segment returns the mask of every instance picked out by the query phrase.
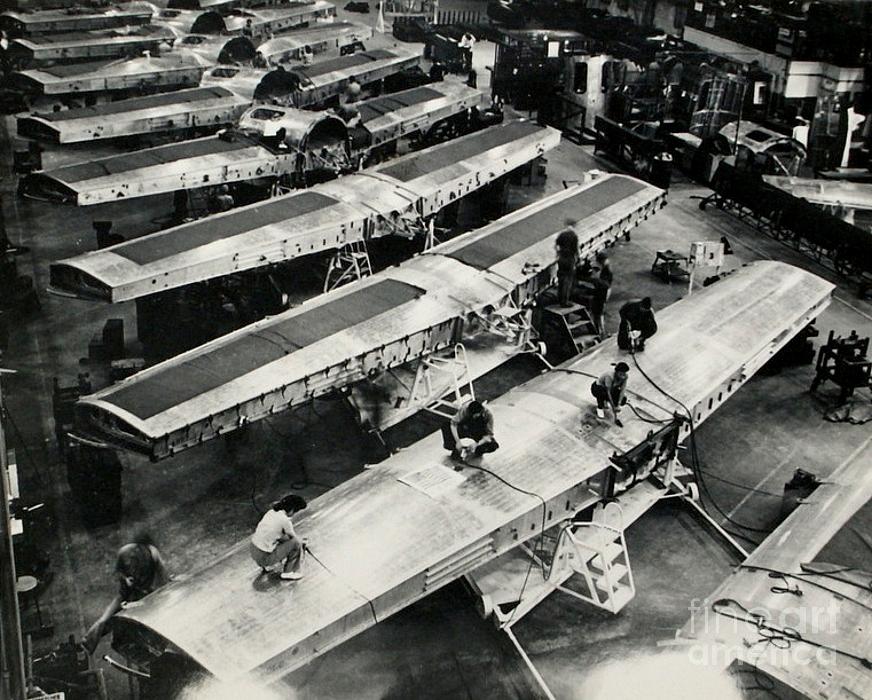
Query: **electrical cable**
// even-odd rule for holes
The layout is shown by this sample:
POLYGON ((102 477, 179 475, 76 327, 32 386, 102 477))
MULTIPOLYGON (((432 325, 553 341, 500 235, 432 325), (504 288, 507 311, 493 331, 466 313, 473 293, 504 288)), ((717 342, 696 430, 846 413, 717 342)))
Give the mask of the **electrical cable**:
POLYGON ((734 519, 721 508, 713 497, 706 485, 701 473, 695 434, 695 426, 692 412, 686 405, 660 387, 644 370, 638 362, 635 351, 630 353, 634 364, 640 373, 657 391, 677 404, 684 410, 687 415, 689 423, 689 445, 691 457, 691 466, 702 493, 707 497, 713 507, 725 520, 742 529, 751 532, 769 534, 771 530, 763 528, 758 528, 741 523, 734 519))
POLYGON ((827 650, 858 662, 866 669, 872 670, 872 660, 849 651, 809 639, 804 638, 798 630, 789 626, 779 627, 767 623, 765 617, 761 614, 751 612, 735 599, 720 599, 711 604, 712 611, 719 615, 755 626, 759 636, 757 641, 747 644, 751 647, 762 642, 780 649, 789 649, 795 641, 818 648, 827 650), (738 615, 726 610, 731 606, 735 606, 746 615, 738 615))
POLYGON ((730 480, 708 471, 700 468, 699 471, 716 480, 750 492, 757 493, 779 499, 783 498, 783 494, 780 494, 764 490, 749 486, 730 480))
POLYGON ((852 567, 844 567, 825 572, 809 571, 794 573, 781 571, 771 568, 754 564, 740 563, 738 567, 751 571, 764 571, 770 574, 782 578, 792 578, 812 585, 818 588, 841 598, 851 600, 862 607, 872 611, 872 606, 850 597, 841 592, 824 585, 810 577, 818 576, 850 585, 864 590, 868 589, 872 592, 872 580, 865 584, 834 576, 834 574, 846 571, 858 571, 852 567))
MULTIPOLYGON (((512 483, 493 471, 479 465, 475 465, 464 462, 464 465, 485 473, 493 477, 508 487, 518 492, 538 499, 542 505, 542 517, 538 548, 540 551, 543 547, 546 528, 547 516, 547 502, 542 496, 534 492, 526 490, 512 483)), ((535 561, 535 557, 531 554, 530 559, 518 597, 518 605, 514 608, 505 624, 508 626, 512 621, 523 599, 535 561)), ((540 568, 543 580, 547 578, 544 567, 544 563, 540 561, 540 568)))

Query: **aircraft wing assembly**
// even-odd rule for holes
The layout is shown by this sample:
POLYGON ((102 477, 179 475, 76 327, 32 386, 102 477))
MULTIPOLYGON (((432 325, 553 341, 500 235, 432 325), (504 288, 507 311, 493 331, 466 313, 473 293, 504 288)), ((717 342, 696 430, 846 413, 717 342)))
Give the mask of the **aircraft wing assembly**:
POLYGON ((447 204, 535 159, 558 144, 559 132, 526 122, 512 122, 404 156, 384 166, 186 224, 56 264, 52 273, 52 286, 57 290, 112 301, 123 301, 190 284, 341 247, 349 243, 395 232, 401 216, 429 217, 447 204))
MULTIPOLYGON (((678 637, 714 665, 725 667, 735 664, 766 676, 774 687, 779 697, 795 696, 817 700, 872 697, 872 590, 869 585, 872 575, 839 563, 815 561, 828 542, 842 530, 851 537, 850 519, 872 499, 872 472, 869 468, 869 446, 853 460, 840 467, 806 498, 798 506, 698 609, 678 637)), ((856 544, 863 546, 863 537, 856 544)))
POLYGON ((117 28, 148 24, 153 16, 154 10, 152 6, 146 3, 126 3, 125 5, 94 12, 84 12, 79 8, 69 9, 38 10, 30 12, 9 11, 0 15, 0 27, 12 36, 24 36, 117 28))
MULTIPOLYGON (((343 148, 348 136, 344 123, 332 113, 303 111, 292 108, 258 106, 241 116, 240 129, 222 135, 169 144, 33 173, 22 181, 22 191, 31 195, 84 206, 187 189, 261 178, 276 178, 308 169, 306 136, 323 131, 343 148), (284 126, 288 134, 281 148, 268 148, 257 138, 246 135, 246 130, 263 130, 261 125, 284 126)), ((464 85, 441 83, 433 86, 425 86, 360 103, 364 143, 378 145, 462 112, 480 102, 481 93, 464 85)), ((120 112, 118 117, 135 127, 166 124, 166 112, 206 108, 206 118, 218 103, 221 115, 230 115, 242 99, 222 88, 198 88, 184 101, 176 93, 137 100, 134 112, 120 112), (146 113, 162 115, 149 121, 143 117, 142 101, 148 99, 146 113)), ((43 115, 39 123, 29 122, 36 129, 64 125, 64 120, 52 121, 50 115, 43 115)), ((85 122, 90 130, 97 128, 115 130, 115 125, 91 117, 85 122)), ((102 116, 115 113, 117 102, 91 109, 102 116)), ((191 112, 184 112, 180 121, 192 121, 191 112)))
MULTIPOLYGON (((533 379, 490 403, 500 450, 485 457, 481 464, 501 479, 468 465, 458 473, 435 433, 312 501, 295 519, 298 535, 308 539, 310 550, 302 580, 290 585, 264 578, 249 557, 247 539, 182 581, 173 582, 116 615, 113 623, 154 657, 168 647, 185 655, 222 681, 248 676, 265 683, 274 682, 351 637, 528 540, 608 496, 607 477, 621 457, 651 439, 651 424, 630 416, 622 429, 595 417, 590 381, 628 356, 609 341, 590 353, 533 379)), ((745 380, 827 305, 834 286, 811 274, 783 263, 763 262, 750 265, 659 312, 660 330, 638 360, 655 383, 689 408, 697 425, 706 420, 745 380)), ((690 433, 681 408, 634 372, 631 376, 631 400, 643 416, 673 424, 683 438, 690 433)), ((419 293, 408 285, 402 289, 407 298, 419 293)))
POLYGON ((848 209, 872 210, 872 184, 790 177, 764 175, 763 180, 768 184, 812 203, 828 206, 842 206, 848 209))
POLYGON ((178 130, 227 125, 237 120, 250 105, 250 100, 221 87, 202 87, 116 101, 83 108, 19 116, 17 120, 17 131, 20 136, 32 137, 62 144, 178 130))
POLYGON ((300 62, 303 58, 303 49, 307 47, 315 54, 340 51, 342 48, 366 41, 372 38, 372 27, 356 22, 336 22, 317 24, 309 27, 293 30, 271 39, 265 41, 257 47, 258 52, 271 65, 289 62, 300 62))
POLYGON ((162 45, 170 47, 176 37, 166 28, 140 27, 132 31, 123 32, 111 30, 92 32, 79 32, 36 36, 17 39, 11 43, 8 52, 9 60, 20 66, 36 66, 56 62, 108 59, 140 54, 145 51, 157 51, 162 45))
POLYGON ((27 93, 49 96, 68 95, 72 93, 98 93, 138 89, 145 85, 154 88, 170 89, 175 88, 196 87, 206 67, 187 57, 169 54, 165 56, 153 56, 117 61, 102 61, 57 65, 20 71, 10 77, 12 83, 27 93))
POLYGON ((611 175, 557 194, 511 214, 479 230, 458 237, 404 263, 321 296, 294 309, 252 325, 147 370, 82 400, 78 406, 83 425, 99 436, 161 458, 364 379, 374 370, 398 367, 462 341, 465 319, 472 313, 484 318, 503 309, 519 314, 554 282, 554 240, 569 220, 575 222, 584 256, 591 256, 651 214, 665 201, 662 191, 633 178, 611 175), (245 367, 230 357, 248 357, 245 367))

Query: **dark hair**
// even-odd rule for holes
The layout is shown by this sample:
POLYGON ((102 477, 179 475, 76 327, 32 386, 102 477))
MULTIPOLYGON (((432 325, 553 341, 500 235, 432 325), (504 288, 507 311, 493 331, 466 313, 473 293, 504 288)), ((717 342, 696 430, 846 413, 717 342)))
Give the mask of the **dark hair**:
POLYGON ((626 362, 620 362, 615 365, 615 372, 619 372, 628 373, 630 369, 626 362))
POLYGON ((644 297, 641 301, 641 307, 645 309, 651 309, 652 307, 652 301, 650 297, 644 297))
POLYGON ((307 503, 305 499, 297 494, 290 494, 277 501, 272 506, 272 510, 278 511, 283 510, 283 511, 296 512, 303 510, 307 507, 307 503))
POLYGON ((556 241, 557 247, 562 250, 576 251, 579 244, 577 235, 573 229, 565 229, 558 234, 556 241))
POLYGON ((484 412, 484 405, 477 400, 472 400, 469 405, 469 409, 471 413, 478 414, 484 412))

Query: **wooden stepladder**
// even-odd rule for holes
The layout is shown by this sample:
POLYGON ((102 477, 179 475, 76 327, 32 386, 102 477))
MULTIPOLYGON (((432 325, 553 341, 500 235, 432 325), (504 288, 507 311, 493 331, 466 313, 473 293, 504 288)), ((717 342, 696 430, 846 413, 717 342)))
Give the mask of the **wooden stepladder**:
POLYGON ((544 308, 545 320, 566 337, 574 349, 576 354, 580 353, 597 344, 601 339, 595 322, 587 308, 583 304, 574 303, 569 306, 551 305, 544 308))

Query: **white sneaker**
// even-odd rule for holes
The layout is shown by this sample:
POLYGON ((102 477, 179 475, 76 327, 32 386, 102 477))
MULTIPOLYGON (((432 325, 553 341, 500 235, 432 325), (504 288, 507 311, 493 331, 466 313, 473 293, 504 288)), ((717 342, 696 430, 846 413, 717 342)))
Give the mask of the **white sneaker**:
POLYGON ((290 572, 282 572, 279 577, 284 580, 298 580, 302 578, 303 574, 297 571, 290 572))
POLYGON ((596 410, 596 414, 599 419, 604 419, 605 417, 605 413, 603 409, 597 408, 596 410))

